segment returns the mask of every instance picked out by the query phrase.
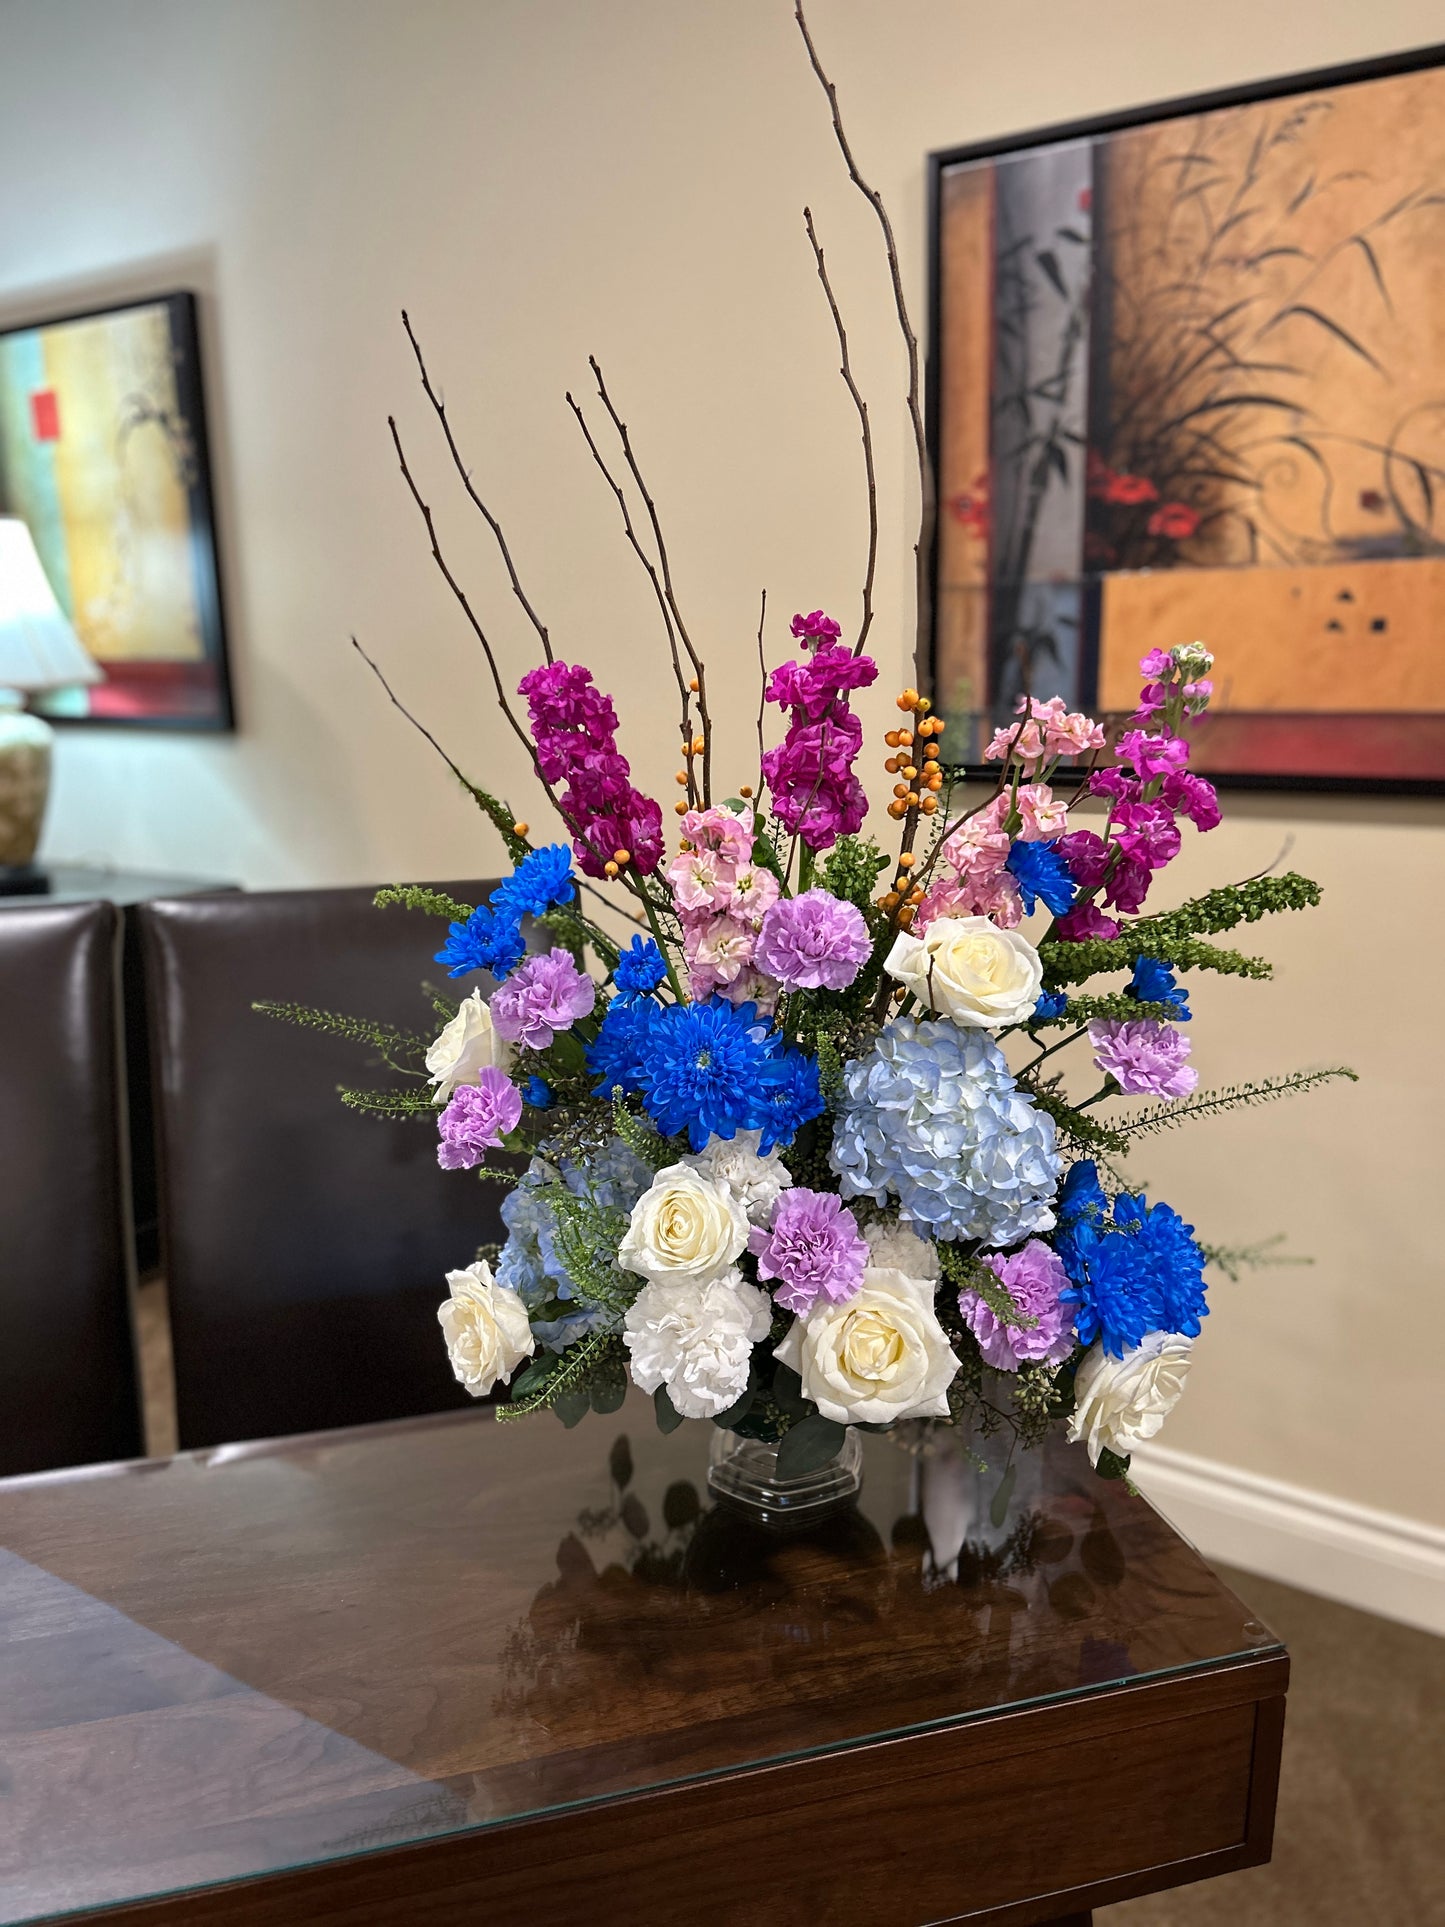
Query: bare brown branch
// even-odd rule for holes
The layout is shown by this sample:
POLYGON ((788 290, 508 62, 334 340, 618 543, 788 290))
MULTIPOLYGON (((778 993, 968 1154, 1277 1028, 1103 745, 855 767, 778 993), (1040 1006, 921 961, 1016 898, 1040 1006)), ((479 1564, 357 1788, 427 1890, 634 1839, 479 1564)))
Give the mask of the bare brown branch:
POLYGON ((497 543, 514 592, 540 638, 546 662, 555 660, 548 632, 523 588, 499 520, 489 508, 476 489, 458 448, 447 416, 445 403, 433 387, 420 346, 406 311, 402 310, 401 318, 418 366, 423 390, 439 421, 455 466, 467 493, 487 523, 497 543))
POLYGON ((599 396, 617 432, 628 467, 646 508, 657 550, 666 601, 698 685, 697 694, 701 731, 704 742, 701 799, 705 806, 711 799, 712 728, 707 702, 705 666, 691 640, 677 602, 665 543, 657 510, 636 458, 627 426, 611 401, 600 366, 595 357, 588 356, 599 396))
POLYGON ((641 542, 632 519, 625 493, 601 453, 580 406, 569 391, 566 398, 595 462, 611 489, 619 505, 627 539, 643 567, 652 586, 666 630, 672 666, 681 702, 681 734, 689 804, 695 804, 699 799, 693 773, 693 760, 688 752, 692 739, 689 687, 679 658, 677 634, 664 590, 656 568, 641 542))
POLYGON ((908 315, 894 233, 881 194, 867 183, 858 168, 843 125, 835 87, 824 70, 806 22, 802 0, 795 0, 795 17, 815 75, 828 101, 834 133, 851 179, 873 209, 882 230, 897 315, 907 354, 909 377, 907 403, 914 436, 920 480, 920 525, 915 549, 917 618, 915 664, 920 683, 926 680, 931 633, 931 564, 936 514, 936 491, 922 415, 919 344, 908 315))
POLYGON ((840 373, 858 412, 865 466, 869 529, 868 557, 862 595, 862 621, 853 652, 856 657, 862 652, 873 617, 872 595, 876 566, 878 539, 877 495, 874 456, 867 406, 852 373, 847 336, 837 301, 827 273, 824 252, 818 240, 810 208, 804 207, 804 218, 807 234, 813 249, 818 274, 829 305, 839 342, 841 362, 840 373))
POLYGON ((757 734, 759 757, 759 773, 757 789, 755 793, 757 810, 761 812, 764 783, 763 773, 764 743, 764 718, 768 677, 764 647, 764 633, 766 614, 767 591, 765 587, 761 592, 760 616, 757 635, 758 660, 760 677, 757 734))

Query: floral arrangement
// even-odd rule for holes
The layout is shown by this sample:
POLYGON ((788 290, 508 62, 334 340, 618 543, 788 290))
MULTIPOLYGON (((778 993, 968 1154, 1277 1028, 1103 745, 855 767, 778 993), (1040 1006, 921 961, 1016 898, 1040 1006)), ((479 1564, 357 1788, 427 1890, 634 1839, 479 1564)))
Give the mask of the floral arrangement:
MULTIPOLYGON (((1267 977, 1269 964, 1212 940, 1242 923, 1319 900, 1307 878, 1263 875, 1161 911, 1145 909, 1157 874, 1221 817, 1214 787, 1190 768, 1190 728, 1210 703, 1211 655, 1197 643, 1149 653, 1137 710, 1114 735, 1060 698, 1021 697, 973 772, 944 753, 945 720, 911 687, 880 747, 892 797, 872 816, 863 780, 865 732, 851 700, 880 674, 865 650, 877 533, 869 420, 852 381, 842 325, 810 217, 807 225, 859 414, 868 477, 870 556, 856 641, 819 609, 791 620, 792 653, 763 673, 756 760, 714 742, 704 662, 683 619, 657 514, 630 437, 594 362, 598 398, 622 449, 619 481, 581 407, 568 397, 661 610, 681 712, 674 842, 661 804, 634 786, 615 705, 584 665, 562 661, 521 585, 498 521, 476 493, 409 325, 421 379, 466 488, 486 517, 542 649, 511 700, 488 638, 446 560, 392 423, 398 456, 439 564, 486 652, 498 697, 564 833, 536 844, 510 807, 450 767, 502 835, 513 869, 479 906, 408 886, 380 894, 448 921, 437 959, 464 994, 433 997, 445 1022, 433 1039, 287 1007, 278 1013, 370 1041, 408 1086, 343 1094, 359 1109, 429 1121, 442 1167, 501 1183, 506 1240, 451 1273, 439 1318, 455 1376, 478 1397, 508 1388, 500 1419, 551 1409, 566 1423, 619 1406, 630 1382, 652 1397, 664 1431, 692 1418, 778 1445, 779 1474, 805 1473, 838 1452, 847 1426, 885 1429, 920 1419, 1013 1429, 1026 1444, 1063 1422, 1105 1475, 1123 1476, 1131 1448, 1154 1434, 1182 1391, 1207 1304, 1207 1248, 1178 1213, 1131 1184, 1122 1162, 1145 1135, 1349 1072, 1319 1071, 1202 1093, 1190 1060, 1190 973, 1267 977), (1091 1094, 1069 1094, 1064 1052, 1094 1067, 1091 1094)), ((918 369, 886 213, 861 179, 799 10, 849 170, 882 223, 910 365, 910 411, 917 428, 918 369)), ((920 624, 932 496, 923 459, 920 624)))

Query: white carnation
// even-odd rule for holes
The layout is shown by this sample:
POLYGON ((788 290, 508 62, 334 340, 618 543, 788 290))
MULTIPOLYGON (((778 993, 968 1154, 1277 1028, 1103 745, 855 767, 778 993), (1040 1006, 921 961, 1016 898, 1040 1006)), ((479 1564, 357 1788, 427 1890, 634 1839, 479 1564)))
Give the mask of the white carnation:
POLYGON ((685 1153, 681 1161, 726 1190, 739 1202, 752 1225, 766 1226, 783 1190, 792 1186, 793 1178, 776 1153, 759 1156, 760 1131, 741 1131, 733 1139, 712 1138, 701 1153, 685 1153))
POLYGON ((435 1103, 444 1104, 459 1085, 475 1083, 480 1072, 487 1068, 508 1069, 512 1048, 496 1033, 489 1007, 476 989, 459 1006, 456 1016, 443 1028, 426 1053, 425 1064, 434 1088, 435 1103))
POLYGON ((1096 1464, 1103 1448, 1125 1457, 1138 1445, 1154 1437, 1181 1395, 1191 1360, 1192 1339, 1157 1331, 1146 1334, 1139 1345, 1116 1360, 1097 1343, 1078 1365, 1074 1382, 1076 1406, 1067 1431, 1071 1441, 1086 1440, 1091 1460, 1096 1464))
POLYGON ((820 1298, 806 1317, 797 1318, 774 1355, 800 1375, 803 1393, 824 1415, 841 1423, 892 1422, 911 1417, 948 1417, 947 1389, 961 1366, 933 1310, 934 1284, 896 1269, 869 1266, 857 1293, 840 1305, 820 1298))
POLYGON ((437 1310, 455 1377, 475 1398, 487 1394, 498 1381, 507 1382, 520 1362, 535 1352, 535 1341, 525 1307, 517 1293, 495 1281, 489 1264, 481 1259, 465 1269, 446 1273, 450 1296, 437 1310))
POLYGON ((734 1270, 705 1282, 681 1280, 646 1284, 625 1315, 624 1341, 631 1355, 631 1375, 636 1385, 649 1394, 664 1384, 674 1408, 685 1417, 711 1418, 736 1403, 747 1387, 753 1346, 768 1335, 771 1323, 771 1299, 734 1270))
POLYGON ((650 1188, 636 1201, 617 1255, 621 1267, 658 1282, 683 1279, 701 1284, 729 1270, 746 1245, 750 1227, 742 1206, 727 1188, 703 1175, 687 1163, 677 1163, 658 1171, 650 1188))
POLYGON ((1042 982, 1042 968, 1036 948, 1015 931, 1001 929, 985 916, 934 919, 921 937, 900 930, 885 962, 885 971, 907 987, 924 1006, 947 1017, 962 1027, 994 1030, 1026 1019, 1034 1010, 1042 982))
POLYGON ((913 1278, 936 1282, 942 1274, 936 1246, 920 1237, 904 1223, 878 1220, 863 1227, 863 1235, 870 1248, 871 1262, 875 1267, 896 1269, 913 1278))

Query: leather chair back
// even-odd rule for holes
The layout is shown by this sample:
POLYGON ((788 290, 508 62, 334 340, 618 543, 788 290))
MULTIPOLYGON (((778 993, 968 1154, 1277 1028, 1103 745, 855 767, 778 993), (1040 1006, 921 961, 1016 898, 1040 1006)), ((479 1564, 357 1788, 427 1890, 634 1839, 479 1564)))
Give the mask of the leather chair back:
MULTIPOLYGON (((427 1121, 376 1119, 343 1108, 337 1087, 396 1083, 370 1049, 253 1012, 255 999, 307 1004, 432 1035, 442 1025, 420 986, 448 981, 432 957, 446 933, 441 921, 400 909, 377 910, 368 888, 197 896, 151 902, 140 909, 157 1124, 162 1261, 170 1304, 180 1446, 184 1448, 392 1419, 471 1403, 452 1376, 435 1313, 446 1292, 444 1272, 471 1263, 480 1244, 504 1240, 499 1186, 437 1168, 435 1128, 427 1121)), ((474 881, 439 886, 464 901, 483 902, 492 884, 474 881)))
POLYGON ((117 915, 110 902, 6 908, 0 915, 0 1476, 141 1455, 144 1448, 130 1309, 117 1028, 117 915))

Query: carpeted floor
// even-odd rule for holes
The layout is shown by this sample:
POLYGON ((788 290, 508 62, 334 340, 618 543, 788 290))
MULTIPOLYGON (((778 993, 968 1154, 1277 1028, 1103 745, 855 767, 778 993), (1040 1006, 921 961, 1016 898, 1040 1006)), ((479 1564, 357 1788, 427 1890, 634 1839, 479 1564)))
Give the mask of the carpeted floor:
MULTIPOLYGON (((1226 1580, 1291 1648, 1292 1671, 1274 1857, 1270 1865, 1100 1910, 1095 1927, 1445 1927, 1445 1641, 1258 1578, 1220 1568, 1226 1580)), ((138 1309, 148 1439, 153 1455, 176 1449, 169 1336, 162 1288, 153 1281, 142 1287, 138 1309)))

